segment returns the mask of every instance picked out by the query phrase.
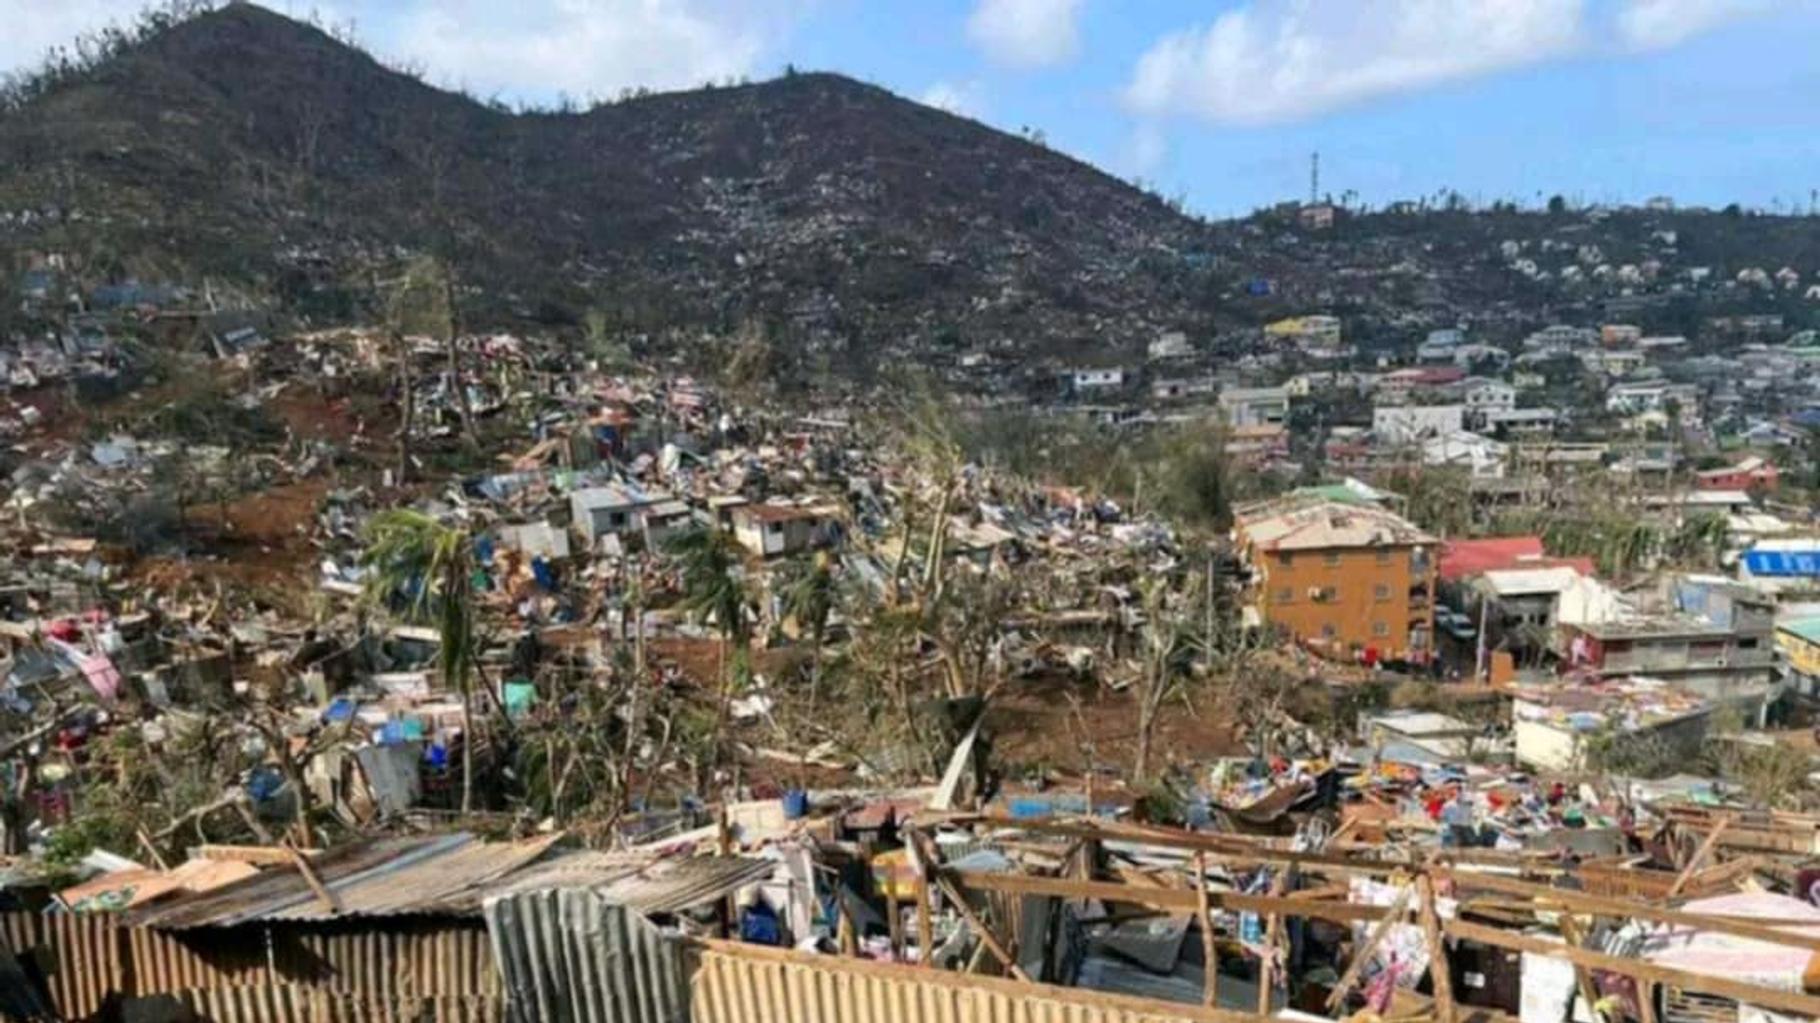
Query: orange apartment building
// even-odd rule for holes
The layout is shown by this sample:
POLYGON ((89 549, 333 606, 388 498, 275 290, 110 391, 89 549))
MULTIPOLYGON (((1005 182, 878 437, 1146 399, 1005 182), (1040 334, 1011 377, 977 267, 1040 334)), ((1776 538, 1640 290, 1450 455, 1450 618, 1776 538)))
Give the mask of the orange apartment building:
POLYGON ((1278 505, 1240 515, 1235 532, 1241 556, 1251 570, 1251 608, 1260 622, 1274 625, 1333 656, 1366 656, 1379 660, 1426 661, 1432 654, 1438 541, 1400 516, 1380 508, 1330 501, 1278 505))

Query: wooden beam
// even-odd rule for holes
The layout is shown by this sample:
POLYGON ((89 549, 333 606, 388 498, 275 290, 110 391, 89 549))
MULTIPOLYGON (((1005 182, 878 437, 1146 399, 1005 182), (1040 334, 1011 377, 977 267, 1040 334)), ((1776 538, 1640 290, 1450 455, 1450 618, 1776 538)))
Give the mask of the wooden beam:
MULTIPOLYGON (((1081 881, 1072 879, 944 870, 940 875, 966 888, 1026 895, 1045 895, 1071 899, 1092 899, 1146 906, 1179 913, 1193 913, 1198 907, 1198 893, 1183 889, 1155 888, 1100 881, 1081 881)), ((1264 913, 1279 912, 1288 917, 1323 919, 1342 923, 1375 922, 1382 918, 1382 910, 1378 907, 1310 900, 1298 900, 1211 890, 1208 895, 1210 906, 1226 910, 1264 913)))
POLYGON ((293 862, 293 856, 300 854, 307 858, 314 858, 321 855, 321 850, 303 850, 272 846, 226 845, 207 844, 192 847, 188 850, 189 858, 219 861, 238 861, 254 865, 271 866, 285 865, 293 862))
MULTIPOLYGON (((1576 962, 1573 968, 1576 985, 1580 997, 1585 1004, 1586 1013, 1590 1018, 1598 1019, 1600 1015, 1596 1007, 1599 998, 1595 983, 1589 970, 1576 962)), ((1577 949, 1583 948, 1583 937, 1576 918, 1570 913, 1562 915, 1560 919, 1560 927, 1564 939, 1568 946, 1577 949)))
POLYGON ((1218 953, 1214 935, 1214 923, 1211 909, 1206 871, 1206 854, 1202 852, 1196 854, 1195 865, 1196 871, 1195 886, 1198 899, 1197 916, 1202 931, 1204 979, 1203 990, 1203 1004, 1210 1007, 1217 1007, 1218 963, 1218 953))
POLYGON ((1443 933, 1458 940, 1567 960, 1577 966, 1610 972, 1657 984, 1669 984, 1687 991, 1713 995, 1811 1018, 1820 1018, 1820 997, 1744 983, 1726 978, 1666 967, 1635 958, 1615 956, 1560 944, 1543 938, 1455 919, 1443 922, 1443 933))
POLYGON ((913 827, 906 831, 917 868, 914 886, 917 916, 917 938, 919 954, 919 965, 928 967, 933 965, 933 943, 930 878, 935 865, 929 860, 926 850, 929 844, 922 832, 913 827))
MULTIPOLYGON (((1205 851, 1212 862, 1247 864, 1291 863, 1306 868, 1327 868, 1339 873, 1384 876, 1411 869, 1412 861, 1404 860, 1373 861, 1369 858, 1337 852, 1299 852, 1260 845, 1258 839, 1231 835, 1040 819, 1017 819, 1001 816, 969 815, 940 818, 941 822, 1018 830, 1072 837, 1084 837, 1100 841, 1121 841, 1189 852, 1205 851)), ((934 822, 918 817, 918 825, 925 826, 934 822)))
POLYGON ((1764 922, 1733 917, 1692 913, 1629 900, 1537 885, 1498 875, 1449 869, 1444 875, 1459 889, 1473 889, 1497 892, 1550 903, 1573 911, 1614 918, 1633 918, 1685 928, 1716 932, 1820 953, 1820 936, 1779 929, 1764 922))
POLYGON ((1671 900, 1678 896, 1711 853, 1730 823, 1730 817, 1721 817, 1696 850, 1677 877, 1667 894, 1671 900))
POLYGON ((1392 926, 1407 916, 1408 905, 1415 890, 1414 884, 1405 888, 1387 912, 1383 913, 1365 942, 1354 955, 1345 972, 1330 994, 1326 1004, 1329 1011, 1334 1011, 1344 1004, 1346 997, 1361 976, 1366 964, 1389 933, 1392 926))
MULTIPOLYGON (((1274 959, 1278 950, 1282 918, 1281 913, 1270 913, 1268 919, 1264 947, 1260 957, 1257 1012, 1261 1016, 1269 1016, 1273 1008, 1274 981, 1273 976, 1274 959)), ((1274 898, 1282 898, 1293 869, 1285 867, 1279 870, 1273 881, 1270 896, 1274 898)))
POLYGON ((1449 960, 1439 922, 1434 884, 1431 876, 1425 874, 1419 881, 1419 892, 1422 902, 1419 912, 1425 939, 1430 949, 1430 971, 1438 1018, 1443 1023, 1452 1023, 1455 1007, 1449 960))
POLYGON ((290 857, 310 888, 328 913, 339 914, 340 908, 336 899, 326 887, 307 858, 295 847, 287 844, 283 848, 289 853, 290 857))
POLYGON ((1004 948, 990 929, 975 915, 965 899, 946 878, 939 878, 938 883, 944 893, 967 923, 980 937, 985 946, 1016 979, 1030 984, 1031 980, 1004 948))
POLYGON ((1658 1016, 1656 1009, 1657 985, 1652 982, 1640 981, 1637 986, 1637 993, 1639 1009, 1642 1023, 1658 1023, 1658 1016))

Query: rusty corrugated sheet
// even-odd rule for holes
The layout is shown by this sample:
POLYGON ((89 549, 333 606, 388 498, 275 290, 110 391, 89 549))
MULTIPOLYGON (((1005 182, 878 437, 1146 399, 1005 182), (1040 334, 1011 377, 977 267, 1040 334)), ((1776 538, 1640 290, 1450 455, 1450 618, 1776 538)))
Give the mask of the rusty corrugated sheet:
POLYGON ((884 1023, 901 1020, 938 1020, 948 1023, 1108 1023, 1237 1023, 1262 1019, 1249 1014, 905 966, 710 941, 702 950, 690 982, 693 1023, 884 1023))
POLYGON ((332 932, 298 929, 295 948, 283 938, 275 940, 280 974, 287 980, 302 981, 304 968, 317 967, 323 974, 311 979, 330 991, 392 997, 422 997, 499 994, 503 989, 486 930, 476 921, 388 927, 382 930, 368 927, 350 927, 332 932))
POLYGON ((54 1009, 65 1018, 84 1018, 99 1010, 110 997, 141 998, 184 992, 236 989, 239 997, 254 997, 248 992, 276 985, 346 998, 409 1001, 499 998, 503 989, 486 932, 478 921, 416 920, 317 925, 280 924, 172 932, 119 926, 109 917, 0 913, 0 941, 47 976, 54 1009))
POLYGON ((385 865, 328 885, 338 904, 338 911, 331 912, 313 897, 294 906, 267 914, 263 919, 302 921, 368 916, 477 912, 485 888, 542 856, 559 835, 541 839, 512 843, 483 843, 471 841, 434 848, 409 863, 385 865))
POLYGON ((108 919, 73 915, 14 912, 0 914, 0 938, 21 962, 43 973, 53 1005, 60 1016, 70 1019, 88 1017, 100 1009, 109 995, 123 988, 122 950, 113 925, 108 919))
POLYGON ((597 893, 611 903, 627 906, 647 914, 675 913, 720 900, 742 888, 771 879, 778 867, 775 861, 743 857, 632 858, 616 853, 573 852, 553 856, 511 876, 491 894, 498 895, 549 889, 586 889, 597 893))
POLYGON ((513 843, 485 843, 466 833, 382 840, 327 855, 312 864, 336 906, 326 906, 306 879, 293 868, 278 868, 210 892, 166 901, 125 915, 129 923, 169 930, 233 926, 269 921, 323 921, 374 916, 477 914, 482 897, 504 880, 544 856, 560 835, 513 843))
MULTIPOLYGON (((275 918, 291 909, 320 918, 328 914, 319 906, 312 912, 305 904, 317 904, 313 887, 294 869, 276 869, 208 893, 161 903, 125 915, 126 923, 175 930, 195 927, 228 927, 275 918)), ((470 834, 384 839, 323 855, 312 867, 324 885, 345 906, 344 892, 379 891, 385 885, 369 886, 371 880, 393 878, 419 863, 452 852, 476 841, 470 834)))
POLYGON ((178 992, 160 1000, 185 1007, 198 1018, 213 1023, 503 1023, 503 1002, 499 996, 420 998, 372 998, 342 995, 297 985, 263 984, 178 992))
POLYGON ((496 960, 504 978, 508 1016, 516 1023, 684 1023, 688 1017, 684 949, 677 940, 665 935, 635 910, 610 903, 590 890, 552 889, 490 898, 483 909, 496 960))
POLYGON ((126 959, 132 990, 128 993, 136 996, 203 988, 236 986, 269 980, 264 932, 249 928, 222 935, 206 935, 207 940, 191 940, 186 937, 148 929, 121 926, 117 931, 127 950, 126 959))

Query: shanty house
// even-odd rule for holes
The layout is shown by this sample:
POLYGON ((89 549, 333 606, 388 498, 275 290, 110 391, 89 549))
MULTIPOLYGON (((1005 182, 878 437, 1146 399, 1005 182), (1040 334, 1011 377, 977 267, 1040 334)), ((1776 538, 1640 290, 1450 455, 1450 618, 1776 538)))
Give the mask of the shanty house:
POLYGON ((603 537, 643 532, 645 527, 643 514, 645 510, 670 499, 668 494, 649 493, 630 485, 607 485, 576 490, 569 496, 573 524, 591 548, 596 546, 603 537))
POLYGON ((763 557, 787 555, 833 544, 838 538, 840 517, 837 509, 826 505, 753 504, 734 508, 731 514, 735 539, 752 554, 763 557))

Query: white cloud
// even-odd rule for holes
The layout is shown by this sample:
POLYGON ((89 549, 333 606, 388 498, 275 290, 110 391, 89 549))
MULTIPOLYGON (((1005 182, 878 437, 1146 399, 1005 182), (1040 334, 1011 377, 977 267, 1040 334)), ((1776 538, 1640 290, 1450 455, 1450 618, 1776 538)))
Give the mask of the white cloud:
POLYGON ((920 103, 957 115, 978 119, 983 111, 984 107, 980 83, 975 80, 956 82, 943 80, 931 84, 918 98, 920 103))
POLYGON ((1262 124, 1308 117, 1364 101, 1532 64, 1575 51, 1585 42, 1585 0, 1257 0, 1221 15, 1208 25, 1164 36, 1139 58, 1124 94, 1128 107, 1145 115, 1186 114, 1228 124, 1262 124))
POLYGON ((61 0, 53 3, 46 0, 0 0, 0 25, 7 26, 0 33, 0 72, 35 67, 51 47, 69 45, 78 35, 104 26, 111 21, 124 25, 131 22, 144 4, 138 0, 61 0))
POLYGON ((994 62, 1018 68, 1032 68, 1064 62, 1079 51, 1079 17, 1084 0, 979 0, 967 23, 967 37, 994 62))
POLYGON ((477 91, 545 95, 561 91, 579 97, 607 98, 627 87, 676 89, 753 74, 798 17, 800 4, 789 0, 527 0, 504 6, 485 0, 418 0, 397 24, 384 48, 424 63, 433 79, 458 83, 477 91))
POLYGON ((1628 0, 1617 13, 1616 30, 1620 42, 1633 49, 1644 50, 1668 48, 1733 21, 1768 12, 1773 5, 1766 0, 1628 0))

